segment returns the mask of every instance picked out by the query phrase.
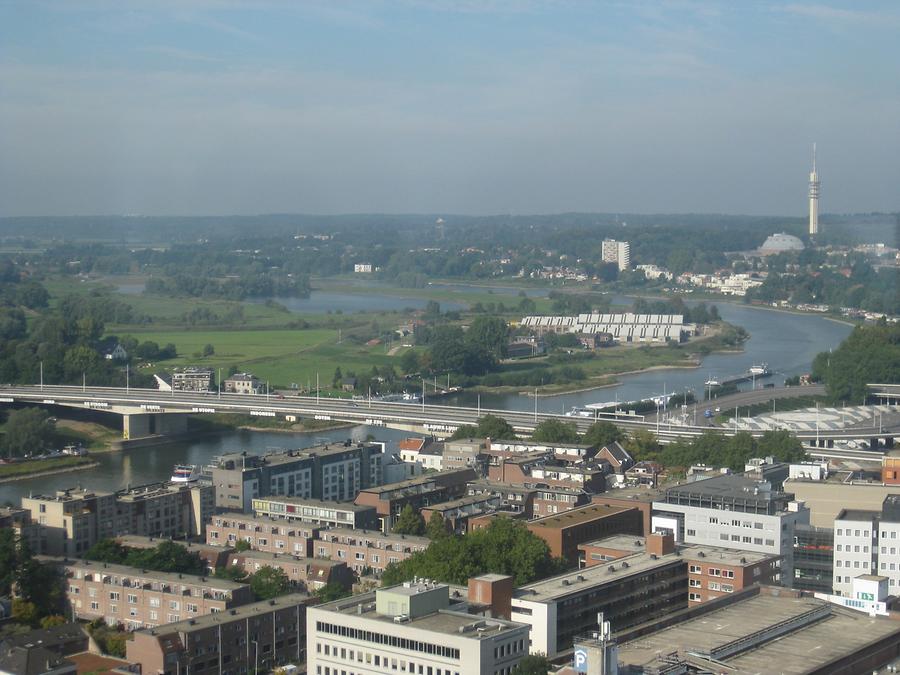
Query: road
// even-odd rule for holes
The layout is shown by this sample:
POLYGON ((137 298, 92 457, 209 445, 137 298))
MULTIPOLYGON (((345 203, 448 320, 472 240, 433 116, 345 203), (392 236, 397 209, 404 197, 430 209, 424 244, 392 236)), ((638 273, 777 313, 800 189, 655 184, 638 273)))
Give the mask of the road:
MULTIPOLYGON (((194 413, 199 414, 236 413, 265 417, 289 415, 331 421, 339 421, 412 430, 420 429, 448 435, 461 425, 474 425, 482 415, 491 414, 503 417, 519 432, 530 433, 541 420, 552 419, 575 423, 582 433, 598 418, 570 417, 558 414, 404 403, 365 401, 312 396, 256 395, 179 392, 165 392, 150 389, 34 385, 0 387, 0 403, 26 402, 86 408, 122 414, 194 413)), ((611 419, 625 430, 644 429, 654 431, 663 442, 701 435, 709 426, 682 426, 636 416, 611 419)), ((891 427, 847 430, 795 433, 802 440, 859 440, 874 436, 900 436, 900 422, 891 427)), ((768 400, 774 395, 784 396, 812 393, 814 388, 795 387, 788 389, 770 389, 733 395, 746 404, 768 400)), ((721 433, 732 436, 733 430, 720 428, 721 433)), ((753 431, 753 436, 761 436, 762 432, 753 431)), ((727 396, 719 400, 720 407, 727 396)))

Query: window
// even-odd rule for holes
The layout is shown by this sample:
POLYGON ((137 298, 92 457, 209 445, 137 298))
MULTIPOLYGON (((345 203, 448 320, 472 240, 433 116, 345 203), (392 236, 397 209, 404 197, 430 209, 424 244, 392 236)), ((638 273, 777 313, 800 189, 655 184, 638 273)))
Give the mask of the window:
POLYGON ((137 604, 137 597, 136 595, 128 594, 127 597, 127 602, 130 604, 137 604))
POLYGON ((687 536, 696 536, 696 531, 693 529, 687 529, 686 532, 687 536))
POLYGON ((702 582, 698 579, 689 579, 689 586, 698 588, 702 587, 702 582))
POLYGON ((701 594, 693 592, 689 592, 689 599, 690 601, 701 602, 702 598, 701 594))
POLYGON ((109 595, 109 599, 111 600, 118 601, 119 599, 119 592, 110 592, 109 595))
POLYGON ((702 569, 699 565, 691 564, 689 566, 689 572, 691 573, 698 574, 702 573, 702 569))
POLYGON ((719 582, 712 581, 708 581, 708 589, 712 591, 718 591, 720 590, 720 586, 719 582))

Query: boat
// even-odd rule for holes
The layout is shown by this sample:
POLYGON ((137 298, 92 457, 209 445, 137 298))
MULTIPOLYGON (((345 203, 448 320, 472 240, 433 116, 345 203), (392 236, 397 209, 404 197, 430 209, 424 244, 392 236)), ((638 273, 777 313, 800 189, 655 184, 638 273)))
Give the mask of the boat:
POLYGON ((771 373, 766 362, 758 365, 756 364, 752 365, 749 370, 749 374, 755 376, 770 375, 771 373))
POLYGON ((711 387, 716 386, 720 386, 720 382, 718 380, 714 378, 710 378, 704 383, 706 387, 707 386, 711 387))
POLYGON ((179 465, 175 465, 170 481, 174 483, 187 483, 199 480, 201 472, 199 466, 193 465, 179 465))

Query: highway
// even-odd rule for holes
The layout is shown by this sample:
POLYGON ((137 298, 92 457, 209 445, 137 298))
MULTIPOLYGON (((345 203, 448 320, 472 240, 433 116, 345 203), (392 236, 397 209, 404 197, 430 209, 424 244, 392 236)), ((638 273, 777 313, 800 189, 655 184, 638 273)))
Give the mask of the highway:
MULTIPOLYGON (((431 431, 437 434, 449 434, 462 425, 474 425, 482 415, 491 414, 503 417, 519 432, 530 433, 539 422, 547 418, 576 423, 580 432, 586 431, 596 418, 573 417, 557 414, 434 405, 287 395, 283 394, 259 395, 180 392, 167 392, 151 389, 32 385, 0 387, 0 404, 21 402, 77 407, 122 414, 193 413, 198 414, 238 413, 262 417, 291 415, 328 421, 338 421, 403 429, 431 431)), ((644 429, 656 432, 662 442, 699 435, 709 430, 709 426, 678 425, 644 418, 620 416, 610 420, 626 430, 644 429)), ((900 426, 882 428, 858 428, 851 430, 826 430, 795 433, 802 440, 838 441, 867 439, 872 436, 900 436, 900 426)), ((812 393, 815 389, 808 387, 788 389, 767 389, 732 395, 745 405, 771 399, 773 395, 785 396, 812 393)), ((734 430, 718 428, 724 435, 732 435, 734 430)), ((722 406, 730 397, 722 397, 717 405, 722 406)), ((762 431, 754 431, 752 435, 761 436, 762 431)))

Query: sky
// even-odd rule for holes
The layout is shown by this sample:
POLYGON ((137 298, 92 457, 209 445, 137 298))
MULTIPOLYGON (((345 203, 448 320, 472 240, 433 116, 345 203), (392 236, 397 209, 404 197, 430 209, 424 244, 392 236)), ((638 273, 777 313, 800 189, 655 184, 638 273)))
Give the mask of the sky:
POLYGON ((900 3, 665 0, 0 0, 0 217, 12 215, 338 213, 526 214, 562 212, 804 214, 812 142, 817 141, 822 213, 900 211, 900 3))

